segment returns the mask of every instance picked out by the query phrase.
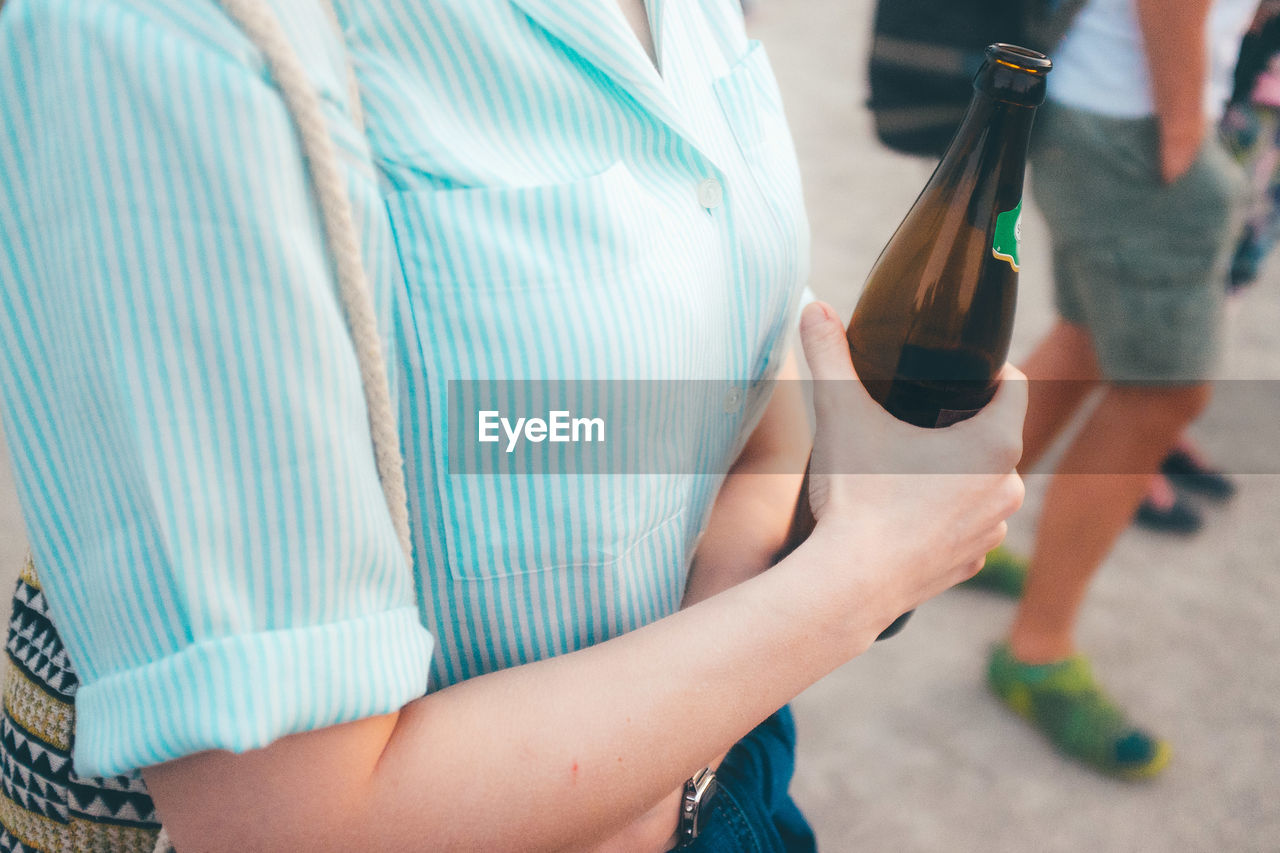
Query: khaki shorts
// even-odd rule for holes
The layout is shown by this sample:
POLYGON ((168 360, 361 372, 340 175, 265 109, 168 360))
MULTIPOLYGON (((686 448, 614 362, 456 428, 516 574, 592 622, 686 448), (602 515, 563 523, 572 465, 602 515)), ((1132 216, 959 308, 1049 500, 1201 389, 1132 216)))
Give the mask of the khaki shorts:
POLYGON ((1223 303, 1227 268, 1247 200, 1247 182, 1242 171, 1212 134, 1187 173, 1172 184, 1163 184, 1159 178, 1158 131, 1154 118, 1120 119, 1047 103, 1037 116, 1032 145, 1032 190, 1052 234, 1056 306, 1063 319, 1090 331, 1103 375, 1109 380, 1131 382, 1197 382, 1210 378, 1221 348, 1223 303))

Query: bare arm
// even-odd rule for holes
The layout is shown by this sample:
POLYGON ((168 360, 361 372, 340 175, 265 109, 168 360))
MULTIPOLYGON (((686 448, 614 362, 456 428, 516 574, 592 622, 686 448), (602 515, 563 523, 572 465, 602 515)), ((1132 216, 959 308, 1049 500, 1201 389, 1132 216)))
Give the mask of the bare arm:
POLYGON ((788 577, 794 566, 620 638, 569 655, 480 677, 409 704, 400 713, 293 736, 251 754, 204 753, 146 770, 146 780, 179 851, 271 850, 572 849, 611 833, 661 799, 781 704, 851 655, 854 632, 825 619, 813 586, 788 577), (789 661, 784 676, 774 661, 789 661))
MULTIPOLYGON (((179 851, 247 850, 584 849, 616 832, 650 809, 692 773, 817 679, 865 649, 895 616, 968 576, 1004 534, 1004 520, 1021 503, 1021 483, 1012 471, 1019 452, 1026 383, 1004 383, 996 400, 975 419, 942 431, 924 431, 893 421, 851 380, 844 395, 819 400, 814 471, 864 470, 880 461, 888 473, 923 454, 947 458, 963 449, 1003 473, 932 477, 815 474, 811 496, 819 526, 810 541, 773 569, 644 628, 575 653, 486 675, 414 701, 395 714, 288 737, 252 753, 205 752, 145 770, 145 778, 179 851), (840 423, 867 424, 857 442, 840 441, 840 423), (927 529, 918 529, 918 518, 934 519, 927 529)), ((817 379, 853 378, 842 329, 828 308, 806 309, 805 349, 817 379)))
POLYGON ((1137 0, 1137 10, 1144 41, 1160 135, 1161 178, 1167 183, 1175 181, 1190 168, 1205 137, 1207 125, 1203 101, 1208 69, 1206 30, 1212 0, 1182 0, 1174 4, 1166 0, 1137 0))

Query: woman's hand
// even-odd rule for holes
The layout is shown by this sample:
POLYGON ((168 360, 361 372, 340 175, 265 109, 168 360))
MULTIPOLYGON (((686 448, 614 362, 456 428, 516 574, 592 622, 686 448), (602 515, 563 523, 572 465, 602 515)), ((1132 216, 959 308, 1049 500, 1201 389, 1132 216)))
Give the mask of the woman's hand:
POLYGON ((810 501, 818 525, 804 550, 824 549, 832 566, 857 572, 859 606, 850 611, 868 642, 900 614, 977 572, 987 552, 1001 542, 1007 530, 1005 520, 1020 507, 1025 490, 1015 468, 1021 454, 1021 430, 1026 407, 1025 377, 1011 365, 1004 368, 996 397, 975 417, 943 429, 925 429, 906 424, 886 413, 855 378, 843 327, 829 307, 818 303, 806 307, 800 327, 805 353, 815 379, 816 432, 810 480, 810 501))
MULTIPOLYGON (((896 567, 868 581, 905 598, 902 606, 888 605, 889 620, 978 571, 985 554, 1005 537, 1005 519, 1021 505, 1023 485, 1014 470, 1021 453, 1021 428, 1026 405, 1025 377, 1013 367, 1004 368, 999 395, 980 416, 942 430, 926 430, 897 421, 869 397, 853 371, 843 327, 825 305, 809 307, 802 325, 806 354, 814 374, 819 436, 814 452, 810 498, 822 534, 839 526, 832 566, 848 566, 866 540, 903 547, 881 563, 896 567)), ((773 401, 719 496, 685 598, 685 607, 766 569, 789 524, 808 435, 802 400, 793 381, 782 387, 785 396, 773 401), (802 436, 798 452, 794 437, 802 436)), ((668 850, 673 842, 680 789, 592 853, 668 850)), ((862 605, 850 612, 870 616, 873 624, 885 617, 862 605)), ((778 378, 795 379, 799 372, 788 364, 778 378)))

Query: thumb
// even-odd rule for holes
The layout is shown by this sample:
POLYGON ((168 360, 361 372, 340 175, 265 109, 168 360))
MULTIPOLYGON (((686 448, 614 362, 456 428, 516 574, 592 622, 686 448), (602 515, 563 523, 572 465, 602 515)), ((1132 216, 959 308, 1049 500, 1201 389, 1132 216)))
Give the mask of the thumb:
POLYGON ((815 302, 806 306, 800 318, 800 334, 807 363, 815 380, 845 380, 855 378, 844 330, 831 307, 824 302, 815 302))

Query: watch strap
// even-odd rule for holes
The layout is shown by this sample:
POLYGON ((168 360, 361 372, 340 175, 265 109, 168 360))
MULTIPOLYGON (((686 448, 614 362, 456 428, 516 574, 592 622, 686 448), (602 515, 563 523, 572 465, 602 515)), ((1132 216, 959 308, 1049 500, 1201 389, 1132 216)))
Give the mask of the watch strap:
POLYGON ((702 825, 703 812, 717 787, 715 772, 709 767, 705 767, 685 782, 683 795, 681 801, 677 834, 678 840, 677 849, 687 847, 699 835, 702 825))

